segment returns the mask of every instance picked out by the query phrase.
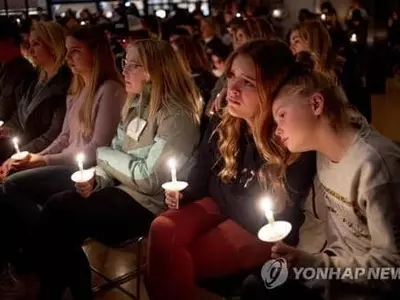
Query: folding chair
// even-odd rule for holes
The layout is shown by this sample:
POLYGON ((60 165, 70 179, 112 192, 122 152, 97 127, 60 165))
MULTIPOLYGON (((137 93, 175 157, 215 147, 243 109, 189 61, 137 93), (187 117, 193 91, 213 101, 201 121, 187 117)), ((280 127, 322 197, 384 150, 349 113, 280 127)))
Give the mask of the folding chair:
MULTIPOLYGON (((91 265, 91 270, 105 280, 105 283, 101 285, 96 285, 92 287, 93 294, 101 293, 113 289, 118 289, 132 299, 139 300, 141 292, 140 289, 142 277, 146 264, 143 260, 143 245, 145 240, 145 236, 140 236, 129 240, 117 245, 105 245, 112 249, 117 249, 127 251, 131 250, 135 253, 136 257, 135 269, 125 274, 121 275, 116 278, 111 278, 98 269, 91 265), (136 277, 137 282, 136 289, 136 295, 135 295, 128 291, 122 285, 130 281, 136 277)), ((86 246, 91 241, 85 243, 86 246)))

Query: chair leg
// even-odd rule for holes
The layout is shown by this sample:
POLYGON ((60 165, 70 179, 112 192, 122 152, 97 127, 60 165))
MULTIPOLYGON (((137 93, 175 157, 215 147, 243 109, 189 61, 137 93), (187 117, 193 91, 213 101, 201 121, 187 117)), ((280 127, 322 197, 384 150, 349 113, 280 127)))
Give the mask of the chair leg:
POLYGON ((143 239, 139 241, 140 242, 136 245, 138 246, 137 252, 136 263, 136 269, 138 270, 137 277, 137 282, 136 291, 137 299, 140 300, 141 286, 142 267, 142 249, 143 239))
POLYGON ((94 293, 97 293, 111 289, 116 288, 127 295, 132 299, 140 300, 141 294, 141 278, 143 270, 142 262, 143 260, 142 254, 143 242, 144 239, 140 239, 137 243, 136 259, 135 270, 129 272, 114 279, 112 279, 106 276, 100 271, 95 268, 96 267, 91 266, 92 271, 102 277, 106 282, 104 285, 97 286, 92 289, 94 293), (137 282, 136 291, 136 295, 134 295, 121 286, 123 284, 130 281, 136 277, 137 282))

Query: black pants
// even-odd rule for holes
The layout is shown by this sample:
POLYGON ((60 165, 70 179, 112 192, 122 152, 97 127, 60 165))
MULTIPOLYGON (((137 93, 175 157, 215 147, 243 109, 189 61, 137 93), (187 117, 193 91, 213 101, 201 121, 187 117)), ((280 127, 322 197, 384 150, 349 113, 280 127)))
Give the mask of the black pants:
POLYGON ((75 300, 81 300, 92 299, 91 286, 91 276, 90 267, 86 256, 81 246, 85 239, 92 237, 106 244, 117 244, 134 237, 147 233, 155 216, 149 211, 136 202, 130 195, 117 188, 110 187, 95 192, 89 198, 85 199, 75 192, 62 192, 51 197, 43 210, 36 228, 36 243, 39 247, 37 249, 41 280, 41 289, 39 295, 39 300, 54 300, 61 299, 66 287, 69 287, 75 300))
POLYGON ((22 257, 18 253, 28 245, 32 230, 39 218, 40 212, 38 205, 44 205, 49 197, 56 193, 69 189, 74 190, 74 183, 69 178, 75 169, 67 166, 48 166, 19 172, 12 175, 7 180, 0 188, 0 237, 1 241, 0 254, 0 268, 7 262, 14 261, 22 257))
POLYGON ((291 280, 289 280, 280 286, 276 287, 272 289, 267 289, 264 285, 264 283, 261 276, 251 275, 244 281, 243 288, 241 294, 241 300, 288 300, 299 299, 303 298, 309 300, 321 300, 324 299, 315 292, 302 285, 298 282, 291 280))

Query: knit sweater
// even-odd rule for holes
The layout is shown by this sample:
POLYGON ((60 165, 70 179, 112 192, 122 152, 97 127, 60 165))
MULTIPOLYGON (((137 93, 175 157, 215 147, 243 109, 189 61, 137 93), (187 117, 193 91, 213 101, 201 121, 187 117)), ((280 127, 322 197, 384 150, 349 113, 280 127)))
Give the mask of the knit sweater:
POLYGON ((76 163, 75 156, 80 152, 85 153, 85 162, 86 166, 90 166, 94 164, 96 160, 96 151, 98 147, 110 145, 117 128, 126 96, 123 86, 116 82, 110 80, 103 83, 98 90, 96 94, 92 112, 92 119, 94 120, 93 133, 89 136, 85 136, 80 128, 78 115, 81 107, 86 100, 89 90, 86 86, 77 96, 67 96, 67 111, 63 126, 62 132, 50 146, 40 153, 44 156, 48 165, 70 165, 76 163))
POLYGON ((116 134, 110 147, 100 147, 97 151, 96 179, 97 183, 96 190, 109 186, 115 186, 123 190, 132 197, 132 201, 136 201, 145 208, 157 216, 166 210, 164 190, 162 184, 171 180, 171 174, 167 162, 173 157, 176 161, 177 176, 178 180, 186 181, 189 173, 194 163, 194 153, 200 138, 199 125, 186 113, 179 107, 175 105, 160 108, 154 116, 150 117, 150 92, 146 93, 139 101, 134 101, 127 118, 121 121, 116 134))
MULTIPOLYGON (((298 266, 344 268, 353 268, 400 267, 400 149, 393 143, 385 138, 363 121, 361 128, 353 142, 340 162, 334 163, 320 153, 317 158, 317 171, 323 194, 323 200, 327 207, 327 231, 328 247, 321 253, 315 254, 301 253, 298 266)), ((373 280, 362 277, 357 280, 353 278, 324 282, 325 299, 386 299, 383 293, 393 290, 398 281, 393 280, 373 280)), ((315 285, 316 281, 308 283, 315 285)))

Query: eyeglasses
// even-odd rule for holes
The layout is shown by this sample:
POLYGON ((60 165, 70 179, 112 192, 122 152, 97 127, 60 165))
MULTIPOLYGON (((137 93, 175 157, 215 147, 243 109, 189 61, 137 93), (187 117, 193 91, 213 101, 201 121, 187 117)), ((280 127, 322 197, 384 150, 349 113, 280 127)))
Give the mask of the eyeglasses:
POLYGON ((126 60, 128 59, 124 59, 121 61, 121 65, 122 69, 128 71, 128 72, 133 70, 134 69, 140 68, 143 66, 139 64, 131 61, 126 60))

